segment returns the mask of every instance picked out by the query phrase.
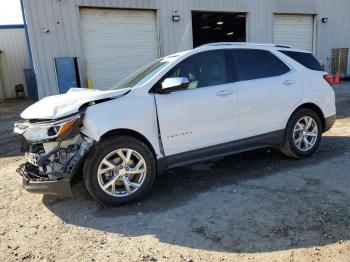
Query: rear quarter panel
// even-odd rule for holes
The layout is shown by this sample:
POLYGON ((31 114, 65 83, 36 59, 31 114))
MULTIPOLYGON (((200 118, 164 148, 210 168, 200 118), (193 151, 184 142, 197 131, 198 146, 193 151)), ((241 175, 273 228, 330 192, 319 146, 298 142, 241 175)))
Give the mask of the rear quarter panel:
POLYGON ((308 74, 305 74, 304 89, 303 103, 312 103, 317 105, 321 109, 323 113, 325 118, 329 117, 336 114, 335 99, 335 94, 333 88, 324 80, 323 76, 327 74, 326 72, 318 72, 309 70, 308 74))
POLYGON ((335 94, 333 88, 324 80, 323 76, 328 74, 327 72, 323 72, 311 70, 303 66, 294 60, 280 52, 276 52, 276 55, 294 68, 297 72, 297 77, 302 81, 303 85, 303 93, 302 98, 292 111, 289 113, 292 114, 300 105, 307 103, 312 103, 318 106, 321 110, 325 118, 336 114, 335 99, 335 94))

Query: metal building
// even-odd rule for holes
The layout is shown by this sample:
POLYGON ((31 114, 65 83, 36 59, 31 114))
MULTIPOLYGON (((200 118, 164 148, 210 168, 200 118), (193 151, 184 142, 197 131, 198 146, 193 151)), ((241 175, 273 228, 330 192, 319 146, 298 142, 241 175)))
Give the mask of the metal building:
POLYGON ((70 86, 77 86, 97 88, 107 88, 157 57, 192 48, 203 43, 215 41, 241 41, 285 44, 312 51, 324 65, 326 70, 331 71, 332 53, 339 54, 331 50, 339 48, 348 50, 350 46, 350 36, 348 32, 350 25, 350 0, 315 0, 311 1, 297 0, 96 0, 22 0, 37 80, 39 97, 65 92, 70 86))
POLYGON ((25 70, 30 69, 29 59, 24 27, 23 25, 7 25, 3 26, 0 26, 0 100, 2 99, 15 98, 15 85, 22 84, 26 87, 25 70))

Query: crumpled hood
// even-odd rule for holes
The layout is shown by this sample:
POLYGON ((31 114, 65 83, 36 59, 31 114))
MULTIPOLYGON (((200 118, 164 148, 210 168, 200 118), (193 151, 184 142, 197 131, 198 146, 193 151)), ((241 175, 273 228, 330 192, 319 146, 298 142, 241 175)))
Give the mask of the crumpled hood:
POLYGON ((103 99, 117 97, 121 95, 125 94, 131 89, 108 90, 108 91, 88 89, 82 88, 71 88, 67 93, 63 94, 46 97, 42 99, 34 104, 30 106, 22 112, 21 117, 24 119, 54 119, 66 116, 77 112, 82 105, 86 103, 103 99))

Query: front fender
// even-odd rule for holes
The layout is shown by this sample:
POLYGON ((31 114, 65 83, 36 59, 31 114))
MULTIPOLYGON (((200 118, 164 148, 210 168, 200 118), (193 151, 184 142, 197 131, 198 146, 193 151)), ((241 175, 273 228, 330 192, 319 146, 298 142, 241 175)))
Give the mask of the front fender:
POLYGON ((158 158, 162 157, 160 149, 157 122, 157 118, 153 95, 148 94, 144 95, 135 93, 131 93, 126 96, 114 100, 108 101, 91 106, 86 109, 85 116, 83 120, 83 126, 81 130, 82 133, 90 137, 96 141, 100 141, 101 137, 108 132, 117 129, 128 129, 141 134, 150 142, 157 157, 158 158))

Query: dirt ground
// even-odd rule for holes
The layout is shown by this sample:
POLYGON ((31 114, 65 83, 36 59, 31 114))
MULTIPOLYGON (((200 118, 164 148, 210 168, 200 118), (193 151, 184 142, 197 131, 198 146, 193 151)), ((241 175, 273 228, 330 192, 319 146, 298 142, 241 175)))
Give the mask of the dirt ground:
POLYGON ((333 129, 325 134, 319 149, 310 159, 290 160, 275 150, 258 150, 172 170, 160 177, 151 193, 141 202, 115 208, 106 208, 94 202, 80 182, 73 187, 75 198, 62 200, 58 198, 27 193, 19 187, 15 173, 16 166, 24 160, 19 152, 18 139, 11 134, 12 124, 18 117, 18 112, 32 101, 15 102, 11 101, 0 104, 0 248, 0 261, 32 260, 55 261, 350 261, 350 84, 336 86, 338 119, 333 129))

